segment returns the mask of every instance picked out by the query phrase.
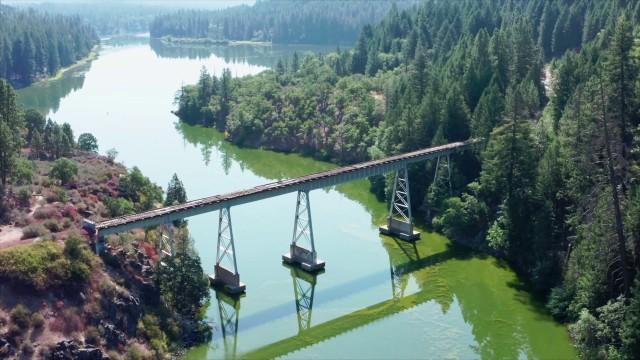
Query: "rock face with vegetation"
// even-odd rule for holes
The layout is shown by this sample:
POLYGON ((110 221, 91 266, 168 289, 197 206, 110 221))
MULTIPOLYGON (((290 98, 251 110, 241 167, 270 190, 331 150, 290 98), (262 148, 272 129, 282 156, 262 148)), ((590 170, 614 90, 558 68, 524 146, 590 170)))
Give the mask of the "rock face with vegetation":
POLYGON ((211 335, 209 325, 203 321, 203 308, 208 302, 208 285, 198 257, 191 249, 184 221, 177 224, 178 253, 175 260, 165 259, 159 273, 160 260, 157 250, 162 229, 148 229, 110 239, 111 256, 97 257, 92 250, 87 232, 82 227, 84 218, 99 220, 161 206, 163 202, 185 202, 187 197, 182 182, 175 175, 169 186, 169 197, 165 199, 161 188, 153 183, 136 168, 129 170, 114 162, 116 151, 111 151, 108 157, 97 155, 98 142, 92 134, 82 134, 77 143, 70 125, 48 122, 37 112, 18 108, 12 87, 0 79, 0 138, 7 140, 0 152, 0 176, 3 180, 0 196, 0 358, 89 359, 137 359, 166 358, 183 347, 207 341, 211 335), (185 292, 175 285, 176 280, 193 282, 185 292))
MULTIPOLYGON (((227 72, 216 78, 203 71, 197 84, 183 87, 177 97, 177 114, 184 122, 217 127, 226 133, 227 139, 240 145, 304 153, 342 163, 350 163, 476 137, 486 140, 476 154, 465 154, 453 157, 453 193, 444 181, 433 182, 436 162, 410 167, 413 208, 432 226, 455 241, 468 243, 505 258, 546 301, 553 316, 568 323, 582 358, 638 358, 638 335, 637 296, 640 286, 640 188, 637 181, 640 122, 638 95, 640 69, 637 31, 640 27, 640 1, 518 1, 472 0, 445 2, 433 0, 406 11, 393 10, 377 25, 364 27, 353 50, 321 55, 296 56, 259 75, 234 79, 227 72)), ((371 189, 382 198, 389 195, 389 179, 374 178, 371 189)))

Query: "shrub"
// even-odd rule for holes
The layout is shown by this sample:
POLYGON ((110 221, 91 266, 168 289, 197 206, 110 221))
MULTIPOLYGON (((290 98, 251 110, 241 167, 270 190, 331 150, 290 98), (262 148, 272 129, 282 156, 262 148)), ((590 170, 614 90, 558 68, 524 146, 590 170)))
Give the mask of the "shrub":
POLYGON ((55 207, 51 206, 44 206, 37 209, 36 209, 33 215, 34 218, 39 220, 43 220, 55 218, 58 219, 62 217, 60 213, 55 207))
POLYGON ((64 229, 69 229, 71 227, 72 223, 71 219, 65 218, 62 220, 62 225, 64 229))
POLYGON ((107 351, 107 356, 112 360, 121 360, 122 358, 122 357, 117 351, 113 350, 112 350, 108 352, 107 351))
POLYGON ((71 219, 75 219, 78 215, 78 211, 76 207, 75 206, 71 204, 67 204, 64 208, 63 211, 63 215, 71 219))
POLYGON ((129 200, 122 198, 115 198, 107 197, 104 201, 104 203, 109 212, 110 216, 115 217, 134 213, 135 211, 134 204, 129 200))
POLYGON ((73 177, 77 175, 78 169, 77 164, 73 161, 66 158, 61 158, 56 160, 53 167, 48 175, 54 179, 58 179, 63 186, 70 182, 73 177))
POLYGON ((23 354, 29 356, 34 354, 35 350, 31 342, 27 340, 27 341, 24 342, 21 348, 23 354))
POLYGON ((146 350, 141 346, 138 344, 133 343, 130 347, 129 347, 126 355, 126 359, 129 360, 142 360, 149 359, 150 357, 146 350))
POLYGON ((44 290, 64 285, 69 286, 76 286, 82 284, 88 279, 94 256, 88 248, 77 235, 72 235, 69 239, 77 238, 69 243, 68 239, 64 249, 56 243, 49 241, 44 241, 28 246, 18 247, 6 250, 0 251, 0 278, 31 287, 37 290, 44 290))
POLYGON ((34 166, 32 162, 23 158, 17 158, 14 165, 13 170, 12 178, 14 183, 18 185, 30 184, 33 180, 34 174, 34 166))
POLYGON ((63 333, 68 335, 72 333, 82 331, 84 326, 82 319, 78 313, 75 309, 65 309, 62 315, 62 319, 64 324, 63 333))
POLYGON ((95 327, 92 326, 87 328, 85 332, 85 343, 88 344, 96 346, 100 346, 100 342, 101 336, 99 330, 95 327))
POLYGON ((30 205, 31 193, 30 188, 25 186, 20 188, 17 193, 17 199, 22 206, 28 206, 30 205))
POLYGON ((1 315, 0 316, 0 328, 4 327, 8 322, 7 318, 1 315))
POLYGON ((31 219, 28 215, 23 213, 24 214, 17 215, 15 218, 15 226, 23 228, 31 224, 31 219))
POLYGON ((54 191, 57 198, 57 201, 65 203, 69 201, 70 198, 68 194, 67 190, 66 190, 62 188, 55 188, 54 191))
POLYGON ((61 231, 63 228, 62 224, 57 220, 55 219, 49 219, 44 222, 44 227, 50 231, 55 233, 61 231))
POLYGON ((22 330, 25 330, 29 328, 31 324, 31 313, 23 304, 18 304, 11 310, 10 315, 11 322, 22 330))
POLYGON ((45 322, 45 320, 42 314, 38 313, 34 313, 31 317, 31 323, 33 327, 37 329, 42 328, 45 322))

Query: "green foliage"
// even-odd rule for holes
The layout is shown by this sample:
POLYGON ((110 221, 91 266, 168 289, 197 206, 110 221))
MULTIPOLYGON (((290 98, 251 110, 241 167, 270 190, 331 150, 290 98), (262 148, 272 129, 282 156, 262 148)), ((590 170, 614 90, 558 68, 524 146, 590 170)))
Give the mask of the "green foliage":
POLYGON ((636 281, 635 290, 626 311, 625 317, 620 336, 622 341, 622 352, 630 359, 637 358, 640 353, 640 281, 636 281))
POLYGON ((134 204, 130 200, 123 198, 118 198, 106 197, 103 201, 111 217, 116 217, 135 213, 135 208, 134 204))
POLYGON ((168 351, 168 340, 166 335, 161 328, 160 322, 156 316, 150 314, 146 314, 139 320, 138 327, 138 336, 144 336, 149 342, 156 358, 162 358, 168 351))
POLYGON ((64 254, 70 262, 70 266, 69 270, 70 276, 70 280, 74 283, 83 283, 87 281, 91 273, 94 260, 94 256, 84 240, 78 234, 71 234, 65 241, 64 254))
POLYGON ((18 304, 11 310, 10 315, 10 319, 13 324, 19 327, 22 331, 28 330, 31 325, 31 313, 23 304, 18 304))
POLYGON ((22 118, 19 113, 16 102, 16 95, 9 83, 5 82, 0 75, 0 178, 2 186, 6 185, 7 179, 9 177, 14 166, 17 155, 22 144, 21 132, 22 126, 22 118))
POLYGON ((164 202, 165 206, 186 203, 187 199, 186 191, 182 182, 175 173, 167 187, 166 197, 164 202))
POLYGON ((37 312, 35 313, 33 313, 31 317, 31 325, 36 329, 40 329, 44 326, 45 322, 44 316, 41 313, 37 312))
POLYGON ((579 355, 585 359, 623 359, 622 355, 619 350, 621 342, 620 335, 620 329, 623 324, 625 311, 624 298, 620 298, 615 301, 611 301, 596 310, 597 316, 593 316, 587 309, 583 309, 577 322, 569 327, 571 334, 575 340, 579 355))
POLYGON ((27 136, 27 143, 32 144, 33 137, 34 133, 43 133, 46 122, 44 116, 37 111, 33 109, 29 109, 25 111, 24 117, 25 125, 28 131, 27 136))
POLYGON ((107 159, 108 157, 109 161, 113 163, 115 160, 118 154, 118 152, 116 149, 112 148, 112 149, 107 150, 106 155, 107 153, 107 159))
POLYGON ((478 183, 473 183, 468 186, 472 193, 470 194, 462 194, 461 197, 453 197, 446 200, 444 205, 445 211, 433 220, 433 225, 449 238, 453 240, 469 240, 468 237, 480 233, 482 229, 483 221, 488 214, 488 210, 485 204, 478 200, 477 195, 478 183))
POLYGON ((129 173, 120 179, 119 187, 120 195, 134 203, 136 210, 141 211, 152 209, 157 204, 162 202, 162 189, 158 186, 154 184, 146 177, 142 173, 138 167, 134 167, 129 173))
POLYGON ((91 345, 96 346, 100 346, 101 342, 101 335, 99 330, 95 327, 91 326, 86 329, 84 333, 85 341, 85 343, 91 345))
POLYGON ((46 241, 27 246, 18 247, 7 250, 0 251, 0 262, 4 265, 0 269, 0 278, 29 287, 39 291, 61 287, 73 287, 83 285, 87 280, 93 265, 93 255, 80 237, 71 235, 65 243, 64 249, 54 242, 46 241))
POLYGON ((161 295, 165 303, 174 311, 187 319, 200 320, 202 314, 201 310, 207 303, 209 299, 209 285, 208 280, 203 271, 199 257, 194 254, 190 254, 186 251, 181 251, 176 256, 170 257, 165 260, 166 266, 160 267, 157 274, 157 282, 159 286, 161 295))
POLYGON ((20 157, 15 159, 14 168, 12 172, 12 179, 14 184, 19 185, 27 185, 32 183, 34 176, 34 164, 30 161, 20 157))
POLYGON ((88 55, 91 49, 99 41, 91 26, 81 21, 76 17, 51 16, 35 11, 15 11, 3 11, 0 27, 0 56, 0 78, 9 79, 14 85, 27 86, 39 77, 56 74, 61 67, 69 66, 79 59, 88 55))
POLYGON ((39 224, 33 224, 26 226, 23 230, 23 239, 29 239, 37 237, 41 237, 46 235, 50 233, 49 232, 43 225, 39 224))
POLYGON ((83 151, 92 152, 97 152, 98 150, 98 143, 96 137, 90 133, 82 133, 78 138, 78 148, 83 151))
POLYGON ((407 8, 416 2, 411 0, 389 1, 378 1, 373 8, 367 0, 336 1, 306 1, 302 2, 290 0, 286 1, 260 1, 251 6, 238 6, 219 11, 183 11, 157 16, 150 25, 151 37, 171 36, 189 38, 209 38, 223 40, 240 40, 269 41, 274 43, 331 44, 352 43, 357 37, 359 31, 364 25, 377 22, 393 7, 407 8))
POLYGON ((78 172, 78 168, 77 164, 73 161, 66 158, 62 158, 57 160, 56 160, 49 174, 50 178, 56 179, 60 181, 62 185, 68 184, 78 172))

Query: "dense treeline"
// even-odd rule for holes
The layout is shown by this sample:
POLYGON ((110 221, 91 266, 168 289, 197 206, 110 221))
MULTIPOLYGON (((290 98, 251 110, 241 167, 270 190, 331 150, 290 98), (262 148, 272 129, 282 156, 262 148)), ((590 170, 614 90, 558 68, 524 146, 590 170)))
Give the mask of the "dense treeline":
POLYGON ((98 40, 94 30, 89 26, 82 23, 79 18, 49 15, 38 13, 32 10, 22 11, 3 6, 0 15, 0 78, 6 79, 15 86, 25 86, 30 84, 37 78, 56 74, 59 69, 70 65, 82 58, 87 56, 98 40))
MULTIPOLYGON (((344 163, 353 162, 473 137, 483 137, 486 143, 474 154, 457 155, 453 160, 453 192, 443 180, 432 183, 436 163, 411 167, 413 207, 424 214, 424 219, 455 241, 464 242, 506 258, 531 284, 532 288, 544 296, 554 317, 573 324, 569 327, 583 358, 638 358, 640 351, 640 220, 640 186, 637 181, 640 134, 640 116, 638 98, 640 48, 635 35, 640 22, 640 1, 615 1, 469 0, 453 2, 428 1, 412 12, 393 9, 381 23, 373 27, 365 26, 353 50, 291 59, 260 75, 238 79, 212 77, 203 70, 198 85, 184 87, 176 99, 180 106, 177 113, 184 121, 221 128, 234 143, 288 151, 298 151, 344 163)), ((372 179, 372 190, 381 196, 389 196, 389 179, 372 179)))
POLYGON ((38 3, 37 10, 46 12, 52 14, 58 14, 68 16, 76 16, 82 19, 86 23, 93 27, 100 36, 106 36, 122 34, 143 33, 148 32, 150 23, 155 18, 153 17, 172 11, 166 7, 122 2, 113 3, 109 2, 99 3, 101 2, 94 3, 89 6, 85 3, 49 3, 38 3))
POLYGON ((151 36, 157 38, 167 36, 186 38, 210 38, 220 40, 269 41, 274 43, 329 44, 353 44, 364 25, 377 22, 394 6, 405 8, 415 4, 415 0, 385 1, 376 1, 373 7, 369 1, 362 0, 350 1, 324 1, 306 0, 302 1, 280 0, 257 1, 253 6, 239 6, 217 11, 180 11, 176 13, 158 16, 150 25, 151 36))

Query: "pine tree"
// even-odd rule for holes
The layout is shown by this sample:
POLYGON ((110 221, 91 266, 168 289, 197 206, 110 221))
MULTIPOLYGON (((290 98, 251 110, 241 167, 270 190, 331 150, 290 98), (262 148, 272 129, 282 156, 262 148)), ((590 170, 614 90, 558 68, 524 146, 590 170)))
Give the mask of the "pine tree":
POLYGON ((172 178, 167 187, 166 196, 164 203, 166 207, 167 206, 186 203, 187 199, 186 191, 183 184, 175 172, 172 178))

